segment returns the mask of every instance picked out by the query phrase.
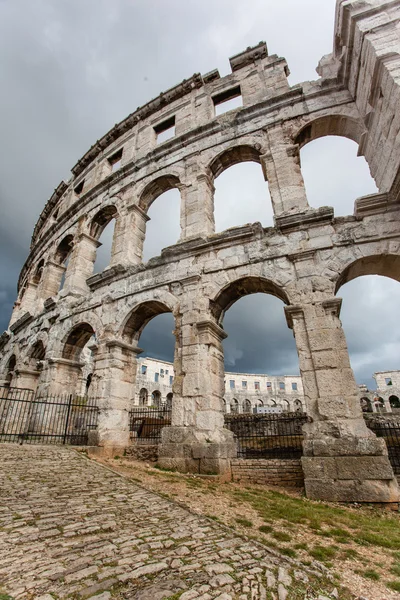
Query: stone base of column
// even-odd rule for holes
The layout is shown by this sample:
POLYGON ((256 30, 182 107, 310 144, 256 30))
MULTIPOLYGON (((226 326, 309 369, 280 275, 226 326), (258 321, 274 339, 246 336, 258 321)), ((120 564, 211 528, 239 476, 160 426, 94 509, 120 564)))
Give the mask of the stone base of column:
POLYGON ((163 468, 176 470, 184 473, 211 474, 223 474, 230 471, 230 460, 237 456, 237 447, 232 432, 222 429, 213 432, 212 439, 208 440, 204 433, 189 427, 167 427, 162 430, 162 442, 159 447, 159 455, 158 464, 163 468))
POLYGON ((304 455, 302 459, 302 466, 304 474, 306 496, 311 499, 341 502, 376 503, 391 504, 400 502, 399 487, 388 458, 385 441, 374 437, 364 437, 362 438, 333 439, 331 438, 306 440, 304 444, 304 455))

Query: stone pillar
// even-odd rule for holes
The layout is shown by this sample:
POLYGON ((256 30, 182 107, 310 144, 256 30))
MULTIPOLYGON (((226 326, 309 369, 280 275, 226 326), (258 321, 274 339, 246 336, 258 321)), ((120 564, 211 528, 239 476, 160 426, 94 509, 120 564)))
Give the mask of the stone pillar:
POLYGON ((175 376, 173 388, 172 415, 172 426, 162 429, 162 442, 159 448, 159 464, 165 468, 175 468, 182 472, 218 474, 230 471, 230 459, 236 456, 236 446, 232 432, 224 428, 223 404, 224 384, 224 371, 222 341, 227 335, 213 320, 196 320, 192 312, 183 316, 182 325, 178 326, 175 333, 178 339, 174 366, 175 376))
POLYGON ((112 253, 111 266, 119 264, 126 265, 133 265, 142 263, 144 241, 146 232, 146 224, 150 219, 146 213, 137 204, 130 204, 127 209, 127 214, 121 214, 117 220, 116 220, 112 253))
POLYGON ((94 357, 94 368, 90 396, 95 398, 100 409, 98 427, 98 443, 110 452, 121 451, 129 444, 129 411, 133 404, 135 388, 137 357, 143 350, 119 340, 114 339, 101 342, 94 357))
POLYGON ((78 394, 79 390, 79 385, 83 363, 77 361, 61 358, 48 358, 47 363, 47 368, 43 373, 43 384, 40 385, 40 391, 46 394, 50 393, 56 395, 78 394))
POLYGON ((269 152, 260 157, 263 170, 264 176, 268 181, 270 194, 275 217, 280 217, 307 211, 309 207, 306 195, 300 164, 299 145, 293 145, 291 141, 284 133, 281 126, 278 126, 268 129, 269 152))
POLYGON ((191 238, 205 237, 215 232, 214 209, 214 195, 215 189, 211 178, 205 173, 197 173, 190 179, 194 182, 180 187, 182 201, 181 204, 181 236, 180 241, 184 241, 191 238))
POLYGON ((38 293, 39 296, 43 301, 58 294, 63 274, 65 273, 67 267, 49 259, 44 268, 43 271, 42 279, 40 283, 40 287, 38 293))
POLYGON ((333 298, 300 306, 289 306, 285 309, 288 325, 294 330, 307 409, 312 421, 303 427, 304 435, 302 466, 304 471, 306 495, 310 498, 330 501, 391 503, 399 501, 399 489, 388 458, 385 441, 377 438, 366 426, 361 410, 356 382, 350 365, 346 341, 339 317, 341 299, 333 298))
POLYGON ((93 273, 93 267, 96 257, 96 252, 101 243, 97 240, 85 232, 81 232, 77 237, 71 255, 66 273, 65 283, 63 289, 64 293, 81 294, 87 294, 89 291, 86 281, 93 273))
POLYGON ((18 312, 16 320, 24 314, 28 312, 32 314, 35 314, 36 305, 37 301, 38 289, 38 284, 32 282, 28 282, 24 293, 20 301, 18 312))
POLYGON ((22 389, 29 389, 35 392, 38 386, 39 379, 42 371, 26 368, 17 368, 14 373, 13 386, 22 389))

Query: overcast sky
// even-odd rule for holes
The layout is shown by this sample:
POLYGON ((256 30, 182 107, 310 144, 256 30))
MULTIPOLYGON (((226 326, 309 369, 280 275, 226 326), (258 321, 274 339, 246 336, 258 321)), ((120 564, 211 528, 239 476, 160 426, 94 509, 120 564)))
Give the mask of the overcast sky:
MULTIPOLYGON (((265 39, 270 53, 285 56, 291 69, 290 84, 316 78, 315 68, 321 56, 331 51, 335 0, 250 0, 201 0, 0 0, 0 127, 3 157, 0 163, 0 327, 6 329, 15 297, 18 274, 27 256, 33 227, 45 203, 61 180, 70 178, 70 169, 92 144, 117 122, 153 97, 196 72, 205 73, 218 67, 222 76, 229 72, 229 57, 265 39)), ((356 280, 339 290, 343 300, 342 318, 357 379, 372 386, 371 374, 375 370, 399 368, 400 331, 397 314, 400 297, 398 282, 376 277, 356 280)), ((225 343, 226 367, 231 371, 293 374, 299 370, 292 333, 286 328, 281 301, 258 294, 241 300, 228 311, 224 324, 229 336, 225 343)), ((334 205, 336 214, 352 214, 354 198, 376 190, 364 160, 356 157, 357 145, 345 139, 327 138, 308 144, 301 152, 302 166, 309 201, 312 206, 334 205)), ((224 172, 216 181, 216 230, 248 222, 261 221, 265 227, 273 223, 267 185, 262 178, 259 165, 247 163, 224 172)), ((151 207, 145 258, 159 253, 160 248, 175 242, 178 237, 179 198, 175 190, 159 198, 151 207)), ((171 360, 171 323, 165 315, 150 323, 140 341, 147 353, 171 360)), ((97 270, 106 264, 108 230, 104 237, 97 270)))

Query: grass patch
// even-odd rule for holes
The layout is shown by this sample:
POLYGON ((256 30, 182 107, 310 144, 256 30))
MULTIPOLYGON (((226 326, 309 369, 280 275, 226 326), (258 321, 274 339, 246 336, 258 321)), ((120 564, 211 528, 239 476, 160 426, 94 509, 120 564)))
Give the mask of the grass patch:
POLYGON ((400 593, 400 581, 392 581, 387 583, 387 587, 395 591, 399 591, 400 593))
POLYGON ((395 575, 400 576, 400 564, 395 564, 391 567, 390 572, 395 575))
POLYGON ((364 571, 358 570, 354 571, 365 578, 377 581, 380 579, 380 575, 374 570, 372 569, 371 569, 364 571))
POLYGON ((235 520, 238 524, 248 528, 253 527, 253 523, 249 520, 242 518, 236 518, 235 520))
POLYGON ((263 526, 259 526, 258 530, 263 533, 270 533, 274 530, 273 529, 270 525, 261 525, 263 526))
POLYGON ((336 548, 332 546, 316 546, 309 550, 309 554, 315 559, 319 561, 324 562, 335 557, 337 552, 336 548))
POLYGON ((279 531, 277 531, 272 533, 272 536, 279 541, 286 541, 288 542, 292 539, 290 535, 286 533, 279 531))
POLYGON ((292 558, 296 558, 297 557, 297 553, 291 548, 278 548, 279 552, 281 552, 281 554, 283 554, 292 558))

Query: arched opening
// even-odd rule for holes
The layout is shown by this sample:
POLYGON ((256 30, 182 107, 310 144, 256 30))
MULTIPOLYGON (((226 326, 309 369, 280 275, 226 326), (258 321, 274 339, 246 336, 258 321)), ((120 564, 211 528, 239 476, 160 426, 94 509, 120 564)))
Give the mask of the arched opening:
POLYGON ((342 298, 341 319, 347 342, 351 365, 358 384, 366 384, 367 389, 372 390, 383 391, 382 384, 377 383, 371 375, 386 371, 395 371, 399 369, 400 344, 400 324, 398 318, 398 308, 400 301, 400 257, 392 255, 366 256, 355 261, 347 266, 338 278, 336 290, 342 298))
POLYGON ((73 236, 70 234, 65 237, 60 243, 57 248, 54 259, 56 263, 65 269, 64 272, 60 271, 55 274, 59 281, 58 289, 59 291, 63 289, 65 281, 66 271, 73 248, 73 236))
POLYGON ((163 248, 176 244, 180 237, 181 233, 180 222, 181 208, 180 181, 178 177, 174 175, 166 175, 158 178, 148 184, 143 191, 139 199, 139 207, 146 213, 150 219, 146 226, 146 232, 143 250, 143 261, 147 261, 152 257, 160 255, 163 248))
POLYGON ((294 411, 297 412, 303 412, 303 404, 300 399, 296 399, 294 402, 294 411))
POLYGON ((167 394, 166 399, 166 406, 169 411, 172 407, 173 393, 171 392, 167 394))
POLYGON ((139 406, 143 407, 148 406, 148 390, 145 388, 141 388, 139 394, 139 406))
POLYGON ((113 251, 113 247, 114 233, 117 214, 117 210, 115 206, 111 205, 104 208, 96 214, 92 221, 90 229, 90 235, 95 239, 101 243, 96 252, 96 259, 95 259, 93 272, 96 273, 102 272, 106 267, 110 265, 113 251))
POLYGON ((246 398, 243 407, 243 412, 246 414, 251 414, 252 410, 252 405, 250 400, 246 398))
POLYGON ((298 359, 295 341, 292 332, 288 329, 283 306, 289 303, 285 292, 271 281, 260 277, 246 277, 234 281, 225 288, 210 302, 211 312, 218 323, 228 335, 223 341, 225 375, 227 381, 233 378, 229 373, 242 373, 239 392, 241 404, 248 398, 253 406, 271 406, 276 404, 271 396, 271 375, 298 375, 299 371, 298 359), (260 375, 256 382, 253 375, 260 375), (250 400, 249 394, 254 395, 250 400))
POLYGON ((87 323, 81 323, 73 328, 68 335, 64 344, 62 354, 62 358, 74 361, 79 361, 83 349, 93 337, 94 339, 95 333, 91 325, 87 323))
POLYGON ((391 395, 389 398, 390 407, 393 409, 400 409, 400 401, 399 397, 395 395, 391 395))
POLYGON ((151 400, 151 405, 158 408, 161 406, 161 395, 160 391, 156 390, 155 389, 152 393, 151 400))
POLYGON ((42 361, 45 359, 46 351, 45 347, 42 341, 38 340, 33 346, 30 355, 30 357, 36 361, 42 361))
POLYGON ((13 380, 15 368, 16 368, 16 359, 15 355, 12 355, 9 359, 6 366, 5 381, 5 386, 8 387, 12 387, 13 380))
POLYGON ((231 403, 230 404, 230 412, 233 414, 238 414, 239 412, 239 403, 237 399, 232 399, 231 403))
POLYGON ((301 151, 301 168, 309 204, 312 208, 318 208, 322 206, 333 206, 335 217, 348 215, 352 215, 354 211, 354 203, 357 198, 378 192, 376 185, 370 174, 369 167, 364 157, 357 156, 358 144, 350 139, 331 134, 326 137, 321 137, 307 144, 301 151))
POLYGON ((210 170, 214 179, 215 192, 214 197, 214 208, 215 230, 219 232, 234 227, 256 222, 260 222, 264 227, 273 226, 273 210, 268 185, 264 177, 260 163, 260 152, 250 146, 243 145, 229 149, 214 159, 210 166, 210 170))
POLYGON ((40 260, 35 271, 32 281, 35 284, 39 284, 42 278, 44 265, 44 259, 43 259, 41 260, 40 260))
POLYGON ((290 410, 290 405, 288 400, 287 399, 283 399, 282 402, 282 408, 284 412, 289 412, 290 410))

